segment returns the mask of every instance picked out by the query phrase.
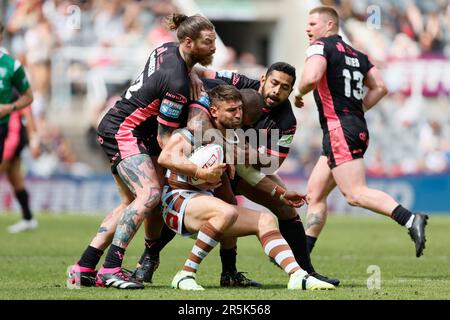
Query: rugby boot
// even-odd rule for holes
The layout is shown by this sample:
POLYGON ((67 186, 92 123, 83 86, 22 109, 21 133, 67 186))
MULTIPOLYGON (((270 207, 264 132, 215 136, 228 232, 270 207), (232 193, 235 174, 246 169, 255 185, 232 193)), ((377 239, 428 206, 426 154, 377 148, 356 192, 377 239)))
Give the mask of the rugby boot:
POLYGON ((93 269, 79 266, 78 263, 74 265, 73 265, 71 269, 68 274, 68 280, 67 278, 68 283, 72 284, 73 285, 89 287, 91 286, 95 286, 96 280, 97 271, 93 269))
POLYGON ((102 267, 97 274, 96 281, 96 286, 101 287, 114 287, 120 289, 143 289, 144 287, 143 283, 138 282, 131 277, 131 273, 127 270, 120 267, 114 268, 106 268, 102 267))
POLYGON ((415 216, 413 220, 412 225, 408 230, 408 232, 412 240, 415 244, 416 252, 416 257, 420 257, 423 253, 423 251, 425 248, 426 237, 425 236, 425 228, 427 224, 428 216, 428 215, 420 213, 415 213, 415 216))
POLYGON ((249 279, 243 274, 244 272, 233 271, 231 272, 225 272, 221 274, 220 282, 220 286, 223 287, 262 287, 262 284, 256 281, 249 279))
POLYGON ((155 272, 159 265, 160 261, 159 256, 155 256, 145 255, 140 264, 134 271, 132 276, 136 281, 141 282, 145 282, 152 283, 152 277, 154 272, 155 272))

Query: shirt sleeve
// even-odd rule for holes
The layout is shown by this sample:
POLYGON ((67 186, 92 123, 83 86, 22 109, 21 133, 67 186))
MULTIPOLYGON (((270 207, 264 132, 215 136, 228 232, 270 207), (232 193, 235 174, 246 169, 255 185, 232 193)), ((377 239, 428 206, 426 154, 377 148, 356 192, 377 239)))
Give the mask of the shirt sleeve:
POLYGON ((169 76, 166 81, 168 82, 168 89, 165 94, 161 101, 159 109, 159 113, 157 117, 157 121, 162 124, 174 128, 179 128, 185 119, 184 115, 185 115, 187 108, 189 92, 189 83, 187 78, 185 81, 171 81, 169 76))
POLYGON ((21 64, 18 60, 15 60, 14 67, 14 73, 12 79, 12 85, 22 94, 26 92, 29 88, 30 86, 24 70, 22 65, 21 64))
POLYGON ((260 81, 258 80, 251 79, 241 74, 228 70, 224 70, 216 72, 216 79, 219 79, 225 82, 230 85, 232 85, 239 89, 249 88, 253 89, 258 90, 260 86, 260 81))
POLYGON ((367 55, 365 55, 366 64, 367 68, 366 75, 369 72, 372 67, 374 67, 374 66, 367 55))
POLYGON ((190 102, 189 107, 189 109, 196 108, 194 109, 199 109, 201 110, 207 114, 209 118, 211 118, 210 109, 210 100, 208 94, 204 92, 203 91, 201 97, 197 100, 190 102))
POLYGON ((316 55, 318 55, 328 58, 329 55, 327 51, 328 51, 326 47, 325 42, 321 40, 317 40, 311 45, 307 48, 306 53, 306 59, 308 59, 313 56, 316 55))

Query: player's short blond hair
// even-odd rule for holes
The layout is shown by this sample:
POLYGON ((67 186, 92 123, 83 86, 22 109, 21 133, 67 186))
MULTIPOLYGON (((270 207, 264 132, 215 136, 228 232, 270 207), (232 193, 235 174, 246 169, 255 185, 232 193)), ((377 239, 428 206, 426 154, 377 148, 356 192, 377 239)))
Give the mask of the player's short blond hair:
POLYGON ((324 14, 331 18, 333 21, 335 25, 337 30, 339 29, 339 16, 337 12, 334 8, 327 6, 320 6, 313 9, 309 12, 310 16, 312 14, 318 13, 319 14, 324 14))

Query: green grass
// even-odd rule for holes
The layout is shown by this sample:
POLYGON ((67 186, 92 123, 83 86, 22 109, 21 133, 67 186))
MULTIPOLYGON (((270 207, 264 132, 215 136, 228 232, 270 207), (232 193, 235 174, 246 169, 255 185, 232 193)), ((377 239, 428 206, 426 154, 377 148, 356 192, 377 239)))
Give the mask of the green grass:
MULTIPOLYGON (((193 244, 193 240, 176 237, 161 254, 161 264, 154 277, 154 283, 139 291, 96 288, 68 289, 66 285, 66 268, 77 260, 98 228, 102 215, 37 215, 40 227, 37 231, 13 235, 6 233, 6 227, 18 220, 18 216, 1 214, 0 221, 0 299, 168 299, 172 300, 206 299, 229 300, 261 299, 292 300, 317 299, 450 299, 450 232, 450 216, 431 216, 427 230, 427 247, 424 255, 419 259, 415 257, 413 244, 407 235, 407 231, 388 219, 368 217, 331 216, 312 256, 315 267, 321 273, 340 278, 343 285, 333 292, 307 292, 286 290, 287 275, 268 261, 255 237, 241 238, 238 243, 238 270, 249 272, 248 276, 264 283, 263 289, 219 288, 218 283, 221 270, 217 247, 204 261, 198 275, 198 281, 207 291, 191 293, 170 289, 171 279, 184 262, 193 244), (371 290, 367 289, 367 268, 371 265, 378 265, 381 271, 381 290, 371 290)), ((123 266, 132 269, 140 255, 143 245, 143 235, 141 229, 127 251, 123 266)))

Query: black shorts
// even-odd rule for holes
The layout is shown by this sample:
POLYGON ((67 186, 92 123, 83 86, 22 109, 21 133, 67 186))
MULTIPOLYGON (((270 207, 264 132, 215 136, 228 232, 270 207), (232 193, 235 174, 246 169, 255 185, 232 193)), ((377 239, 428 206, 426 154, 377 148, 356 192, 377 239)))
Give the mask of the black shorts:
POLYGON ((369 140, 369 133, 365 123, 349 125, 343 127, 338 127, 323 134, 323 155, 327 157, 329 167, 332 169, 341 164, 354 159, 363 158, 368 146, 369 140))
POLYGON ((0 124, 0 164, 2 161, 4 149, 4 146, 8 131, 8 123, 4 123, 6 124, 0 124))
POLYGON ((113 136, 102 135, 98 134, 97 136, 97 140, 106 154, 109 159, 111 166, 111 170, 113 174, 117 174, 117 165, 124 159, 131 156, 138 154, 146 154, 150 156, 159 156, 161 150, 157 141, 156 135, 145 138, 137 137, 125 143, 120 142, 113 136))
POLYGON ((239 182, 244 179, 241 177, 236 173, 235 172, 234 179, 230 179, 230 182, 233 193, 236 196, 241 195, 237 190, 239 182))

